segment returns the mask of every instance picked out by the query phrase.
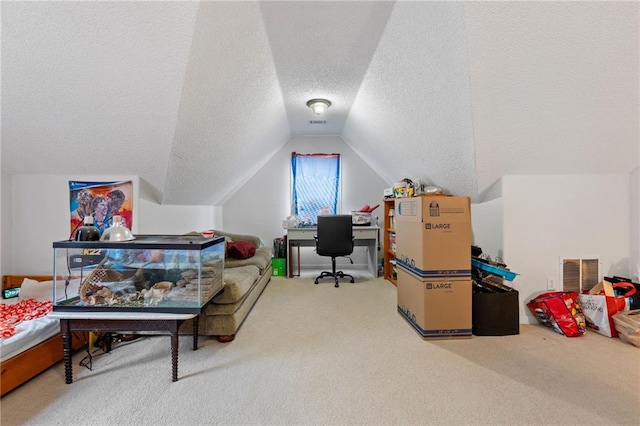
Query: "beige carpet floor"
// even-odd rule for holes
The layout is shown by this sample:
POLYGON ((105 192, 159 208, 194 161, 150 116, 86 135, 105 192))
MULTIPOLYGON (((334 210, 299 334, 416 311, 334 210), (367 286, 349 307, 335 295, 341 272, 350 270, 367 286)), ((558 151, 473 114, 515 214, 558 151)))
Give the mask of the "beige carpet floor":
POLYGON ((74 383, 65 385, 62 363, 0 399, 1 426, 28 424, 39 425, 422 425, 587 425, 640 424, 640 349, 593 332, 577 338, 567 338, 539 325, 521 325, 520 335, 449 340, 423 341, 396 312, 396 288, 382 279, 374 279, 359 275, 356 283, 334 288, 330 281, 315 286, 310 278, 273 278, 233 341, 225 344, 201 336, 199 349, 192 352, 189 335, 180 337, 179 381, 171 383, 170 339, 166 336, 149 336, 116 346, 111 353, 94 357, 92 371, 78 365, 83 353, 74 356, 74 383))

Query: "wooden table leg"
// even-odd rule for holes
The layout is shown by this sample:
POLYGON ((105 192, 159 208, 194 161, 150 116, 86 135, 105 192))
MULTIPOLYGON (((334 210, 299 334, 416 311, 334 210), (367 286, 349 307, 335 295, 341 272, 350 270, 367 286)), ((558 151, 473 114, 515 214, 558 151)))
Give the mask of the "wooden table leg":
POLYGON ((71 353, 72 351, 71 346, 72 336, 69 324, 69 320, 60 320, 61 325, 63 344, 63 354, 65 373, 65 384, 71 384, 73 380, 72 375, 72 358, 71 353))
POLYGON ((113 337, 111 332, 107 332, 106 334, 105 332, 105 341, 106 351, 107 353, 111 352, 112 346, 113 337))
POLYGON ((197 315, 192 319, 193 327, 192 331, 193 337, 193 350, 197 350, 198 348, 198 332, 199 316, 197 315))
POLYGON ((288 268, 288 277, 291 278, 293 277, 293 272, 292 257, 293 259, 292 252, 292 245, 290 241, 288 243, 288 268))
MULTIPOLYGON (((68 385, 73 382, 72 369, 72 331, 90 331, 94 330, 105 331, 107 334, 107 339, 108 351, 111 347, 111 335, 113 331, 118 330, 147 331, 161 331, 170 333, 171 345, 172 375, 172 381, 176 382, 178 378, 179 329, 186 319, 162 319, 160 320, 152 319, 148 321, 143 319, 96 319, 86 318, 70 319, 60 318, 60 325, 63 341, 63 356, 65 368, 65 381, 68 385)), ((199 319, 197 315, 193 317, 193 350, 197 350, 198 346, 198 331, 199 319)))
POLYGON ((297 274, 294 276, 300 276, 301 272, 300 245, 299 243, 293 243, 289 242, 288 247, 288 275, 291 279, 294 275, 293 258, 292 247, 296 245, 297 251, 297 260, 296 258, 297 266, 297 274))
POLYGON ((300 250, 300 244, 297 244, 297 265, 298 271, 297 276, 300 276, 301 274, 301 267, 300 250))
POLYGON ((175 382, 178 380, 178 344, 179 340, 178 337, 177 326, 171 330, 171 347, 172 369, 172 381, 175 382))

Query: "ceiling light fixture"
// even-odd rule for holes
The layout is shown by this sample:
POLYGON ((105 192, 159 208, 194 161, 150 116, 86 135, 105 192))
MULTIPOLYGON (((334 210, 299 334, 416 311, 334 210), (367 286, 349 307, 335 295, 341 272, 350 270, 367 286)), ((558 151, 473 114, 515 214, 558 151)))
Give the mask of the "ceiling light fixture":
POLYGON ((316 115, 320 115, 326 111, 331 104, 330 100, 317 98, 318 99, 313 99, 309 100, 306 104, 316 115))

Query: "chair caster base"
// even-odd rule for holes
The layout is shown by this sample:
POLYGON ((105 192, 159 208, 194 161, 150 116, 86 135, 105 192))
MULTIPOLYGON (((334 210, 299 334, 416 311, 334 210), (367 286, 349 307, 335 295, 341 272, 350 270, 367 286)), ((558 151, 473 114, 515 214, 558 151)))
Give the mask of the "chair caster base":
POLYGON ((334 279, 335 284, 333 286, 337 288, 340 287, 339 282, 340 279, 349 279, 350 283, 354 283, 355 279, 352 275, 346 274, 342 271, 336 271, 335 273, 331 272, 323 271, 320 275, 315 278, 314 284, 318 284, 321 279, 330 277, 334 279))

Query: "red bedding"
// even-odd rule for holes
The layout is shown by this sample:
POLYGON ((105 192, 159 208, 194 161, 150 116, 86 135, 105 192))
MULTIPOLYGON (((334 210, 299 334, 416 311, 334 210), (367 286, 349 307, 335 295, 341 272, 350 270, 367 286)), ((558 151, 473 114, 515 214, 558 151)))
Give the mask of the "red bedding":
POLYGON ((15 334, 15 326, 21 322, 41 317, 52 311, 52 301, 39 302, 34 299, 26 299, 13 304, 0 303, 0 337, 9 337, 15 334))

